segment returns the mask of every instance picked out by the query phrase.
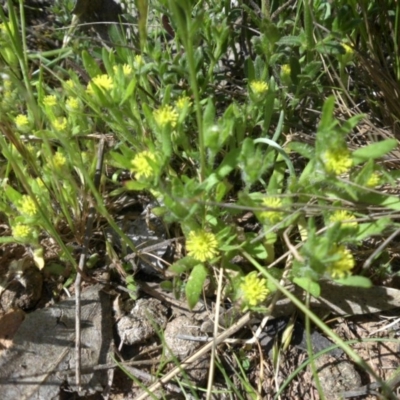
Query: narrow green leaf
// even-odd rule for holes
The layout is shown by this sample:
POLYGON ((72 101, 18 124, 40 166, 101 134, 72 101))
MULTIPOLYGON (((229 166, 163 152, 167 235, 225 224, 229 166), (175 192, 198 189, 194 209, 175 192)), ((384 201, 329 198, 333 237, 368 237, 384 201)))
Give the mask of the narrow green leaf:
POLYGON ((367 277, 361 276, 349 276, 345 278, 344 279, 336 280, 336 282, 343 285, 357 287, 366 288, 370 288, 373 286, 371 281, 367 277))
POLYGON ((355 150, 352 154, 353 161, 356 165, 360 163, 365 162, 371 159, 379 158, 385 155, 397 147, 398 143, 397 139, 386 139, 386 140, 368 145, 368 146, 355 150))
POLYGON ((203 264, 197 264, 193 269, 190 275, 186 285, 185 292, 188 303, 190 309, 193 309, 197 303, 200 297, 203 287, 204 282, 207 276, 208 272, 206 268, 203 264))

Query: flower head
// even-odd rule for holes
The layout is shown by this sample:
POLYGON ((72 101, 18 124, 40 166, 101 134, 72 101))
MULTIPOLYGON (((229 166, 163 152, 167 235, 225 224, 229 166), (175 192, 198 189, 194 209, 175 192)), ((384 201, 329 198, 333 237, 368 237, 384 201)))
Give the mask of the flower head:
POLYGON ((180 96, 176 102, 176 108, 178 111, 182 110, 187 106, 189 107, 191 104, 190 98, 187 96, 180 96))
POLYGON ((291 68, 289 64, 285 64, 281 66, 281 74, 283 75, 290 76, 291 70, 291 68))
POLYGON ((75 112, 80 109, 80 102, 78 98, 74 97, 68 97, 66 101, 66 109, 71 112, 75 112))
POLYGON ((204 262, 212 259, 217 256, 218 252, 218 242, 216 237, 213 233, 207 232, 203 230, 199 230, 195 231, 191 231, 188 236, 186 242, 186 248, 188 255, 199 261, 204 262))
POLYGON ((340 222, 342 227, 345 228, 357 228, 358 224, 354 215, 344 210, 337 210, 339 211, 335 211, 329 218, 329 221, 333 223, 338 222, 340 222))
POLYGON ((328 150, 322 155, 322 159, 327 172, 331 173, 335 175, 339 175, 348 172, 352 165, 352 161, 350 152, 346 149, 335 149, 333 150, 328 150))
POLYGON ((254 80, 255 81, 250 82, 250 87, 253 93, 257 94, 255 95, 260 95, 266 93, 268 89, 268 84, 267 82, 254 80))
POLYGON ((53 107, 57 105, 57 99, 55 95, 48 95, 43 98, 43 105, 49 107, 53 107))
POLYGON ((14 226, 12 232, 14 238, 18 240, 23 240, 29 238, 33 232, 32 228, 30 226, 22 224, 18 224, 14 226))
POLYGON ((336 245, 330 254, 337 256, 337 260, 328 265, 328 272, 333 279, 340 279, 344 278, 350 274, 355 265, 355 261, 351 252, 344 246, 338 246, 336 245))
POLYGON ((168 125, 175 127, 178 119, 178 113, 174 110, 172 106, 168 105, 166 105, 154 111, 154 117, 156 122, 158 126, 162 128, 168 125))
POLYGON ((59 118, 55 119, 52 123, 55 130, 58 131, 64 131, 67 127, 67 120, 64 116, 63 118, 59 118))
POLYGON ((257 277, 257 272, 253 271, 243 278, 240 288, 243 296, 243 300, 244 304, 253 307, 257 306, 265 300, 270 292, 267 287, 267 283, 266 279, 257 277))
POLYGON ((289 64, 285 64, 281 66, 281 78, 283 83, 287 85, 289 85, 291 82, 291 68, 289 64))
MULTIPOLYGON (((262 211, 260 214, 260 218, 268 220, 271 224, 275 224, 279 222, 283 219, 284 213, 278 210, 269 210, 267 211, 262 211)), ((263 206, 274 209, 279 209, 282 207, 283 203, 281 198, 277 197, 267 197, 263 199, 262 204, 263 206)))
POLYGON ((134 57, 134 64, 136 68, 138 68, 144 64, 143 57, 139 54, 134 57))
POLYGON ((114 88, 114 84, 112 79, 109 75, 105 74, 101 74, 103 75, 99 75, 92 79, 92 81, 88 83, 87 90, 88 94, 94 94, 93 85, 103 90, 104 91, 108 91, 114 88))
POLYGON ((132 171, 135 175, 136 179, 140 179, 141 177, 148 178, 154 175, 155 173, 154 169, 152 165, 149 161, 150 160, 155 163, 156 161, 156 157, 154 153, 149 151, 144 151, 137 154, 131 162, 132 166, 132 171))
POLYGON ((37 209, 36 205, 34 201, 30 196, 24 195, 21 200, 19 206, 20 212, 29 216, 33 216, 37 214, 37 209))
POLYGON ((59 151, 58 151, 54 154, 53 161, 54 167, 58 169, 62 168, 66 163, 67 160, 66 159, 65 155, 63 154, 59 151))
POLYGON ((19 131, 26 133, 29 129, 30 123, 29 125, 29 120, 27 116, 23 114, 20 114, 16 116, 14 120, 16 126, 19 131))
POLYGON ((379 185, 380 183, 381 176, 380 175, 378 172, 373 172, 366 183, 366 186, 370 188, 373 188, 379 185))
POLYGON ((343 43, 341 44, 345 51, 345 54, 348 55, 352 55, 354 53, 354 49, 347 44, 345 43, 343 43))
MULTIPOLYGON (((128 64, 126 63, 122 65, 122 71, 124 76, 129 76, 132 72, 132 67, 128 64)), ((113 68, 114 72, 117 73, 119 66, 115 65, 113 68)))

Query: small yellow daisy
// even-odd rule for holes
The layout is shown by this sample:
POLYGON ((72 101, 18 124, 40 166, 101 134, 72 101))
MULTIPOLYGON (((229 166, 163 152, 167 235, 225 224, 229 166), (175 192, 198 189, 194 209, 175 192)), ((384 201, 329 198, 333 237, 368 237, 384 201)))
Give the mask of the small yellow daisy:
POLYGON ((140 179, 141 177, 148 178, 154 175, 155 172, 152 165, 149 162, 149 160, 156 162, 156 158, 155 154, 149 151, 143 151, 135 156, 133 160, 131 161, 132 167, 131 171, 135 174, 136 179, 140 179))
POLYGON ((329 218, 329 221, 333 223, 337 222, 341 222, 341 226, 345 228, 357 228, 358 224, 354 215, 344 210, 337 210, 339 211, 335 211, 329 218))
POLYGON ((191 231, 188 236, 186 242, 186 248, 188 255, 199 261, 204 262, 212 259, 218 255, 218 242, 216 237, 213 233, 207 232, 203 230, 198 230, 196 231, 191 231))
POLYGON ((158 126, 162 128, 168 125, 175 127, 178 119, 178 114, 176 110, 171 106, 170 105, 166 105, 154 111, 154 117, 156 122, 158 126))
POLYGON ((322 156, 322 158, 326 171, 335 175, 340 175, 345 173, 349 171, 352 165, 351 153, 346 149, 335 149, 333 150, 327 150, 322 156))
POLYGON ((22 224, 17 224, 17 225, 13 227, 12 233, 14 238, 18 240, 23 240, 28 238, 32 233, 32 229, 30 226, 22 224))
POLYGON ((351 252, 344 246, 335 246, 331 254, 334 255, 339 255, 338 260, 332 263, 328 267, 328 272, 333 279, 341 279, 351 274, 351 270, 355 267, 355 261, 353 256, 351 252))
POLYGON ((48 95, 43 98, 43 105, 49 107, 53 107, 57 105, 57 99, 55 95, 48 95))
POLYGON ((264 81, 260 81, 255 80, 251 82, 250 83, 250 87, 254 94, 260 95, 266 93, 268 90, 268 83, 264 81))
POLYGON ((282 207, 283 203, 281 198, 277 197, 267 197, 263 199, 262 204, 263 206, 274 209, 278 209, 276 210, 261 211, 260 216, 263 219, 268 220, 271 224, 275 224, 279 222, 283 219, 284 215, 284 213, 278 210, 282 207))
POLYGON ((265 300, 270 292, 267 287, 267 283, 266 279, 260 278, 257 277, 257 273, 255 271, 250 273, 245 277, 244 277, 240 287, 243 296, 243 300, 244 304, 253 307, 257 306, 265 300))
POLYGON ((31 197, 27 195, 23 195, 19 205, 19 208, 20 212, 29 216, 35 216, 37 212, 37 208, 35 203, 31 197))
POLYGON ((114 86, 114 82, 110 76, 106 74, 101 74, 103 75, 99 75, 92 79, 92 81, 88 83, 87 89, 87 93, 90 94, 94 94, 93 85, 94 85, 99 88, 106 91, 112 90, 114 86))

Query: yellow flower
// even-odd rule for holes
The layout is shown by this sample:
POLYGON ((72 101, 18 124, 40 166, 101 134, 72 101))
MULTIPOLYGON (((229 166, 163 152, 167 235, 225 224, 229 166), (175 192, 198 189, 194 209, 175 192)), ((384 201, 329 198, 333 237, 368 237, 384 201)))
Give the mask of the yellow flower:
POLYGON ((243 296, 243 300, 244 304, 253 307, 257 306, 265 300, 270 292, 267 287, 267 283, 266 279, 262 279, 257 277, 257 273, 255 271, 250 273, 245 277, 244 276, 243 281, 240 286, 241 291, 243 296))
POLYGON ((170 105, 166 105, 154 111, 154 117, 157 124, 160 128, 170 125, 175 128, 178 117, 178 113, 170 105))
POLYGON ((63 118, 59 118, 53 121, 53 126, 56 131, 64 131, 67 127, 67 120, 64 116, 63 118))
POLYGON ((68 90, 71 90, 75 88, 75 83, 70 79, 64 82, 64 88, 68 90))
POLYGON ((287 85, 289 85, 291 82, 291 68, 289 64, 285 64, 281 66, 281 78, 283 83, 287 85))
POLYGON ((285 75, 290 75, 291 71, 291 68, 289 64, 285 64, 281 66, 281 73, 285 75))
POLYGON ((349 171, 352 165, 352 161, 350 152, 346 149, 335 149, 333 150, 328 150, 322 155, 322 159, 326 168, 327 172, 337 175, 343 174, 349 171))
POLYGON ((352 55, 354 53, 354 49, 347 44, 343 43, 341 44, 342 46, 345 50, 345 55, 352 55))
POLYGON ((335 211, 329 218, 329 221, 333 223, 337 222, 341 222, 341 226, 345 228, 357 228, 358 224, 354 215, 344 210, 337 210, 339 211, 335 211))
POLYGON ((218 252, 218 242, 216 236, 212 233, 202 230, 196 231, 191 231, 188 236, 186 243, 186 248, 188 255, 199 261, 204 262, 212 259, 217 256, 218 252))
POLYGON ((267 82, 254 80, 255 81, 250 82, 250 87, 254 94, 260 95, 266 93, 268 89, 268 84, 267 82))
POLYGON ((109 90, 113 89, 114 85, 112 78, 108 75, 106 74, 102 74, 104 75, 99 75, 92 79, 92 81, 88 83, 87 89, 87 93, 90 94, 94 94, 93 85, 94 85, 103 90, 109 90))
POLYGON ((18 224, 13 228, 12 233, 13 231, 13 237, 18 240, 23 240, 28 238, 32 233, 32 229, 30 226, 22 224, 18 224))
MULTIPOLYGON (((261 218, 264 219, 268 220, 271 224, 275 224, 279 222, 283 219, 284 213, 278 210, 270 210, 266 211, 262 211, 260 214, 261 218)), ((275 209, 279 209, 282 207, 283 203, 282 204, 282 199, 278 197, 267 197, 262 200, 262 205, 266 207, 275 209)))
POLYGON ((135 156, 131 162, 132 166, 132 171, 135 175, 136 179, 140 179, 141 177, 148 178, 152 176, 155 172, 152 165, 149 162, 149 160, 156 162, 156 158, 155 154, 149 151, 143 151, 135 156))
POLYGON ((43 104, 44 106, 53 107, 57 105, 57 99, 55 95, 48 95, 43 98, 43 104))
POLYGON ((136 55, 134 58, 134 64, 136 68, 137 66, 137 68, 144 64, 143 57, 140 55, 136 55))
MULTIPOLYGON (((126 63, 122 65, 122 71, 124 76, 129 76, 132 72, 132 67, 128 64, 126 63)), ((114 73, 117 73, 119 68, 119 65, 114 65, 113 68, 114 73)))
POLYGON ((68 98, 66 101, 66 107, 68 111, 72 112, 76 111, 80 109, 80 103, 78 99, 79 98, 73 97, 68 97, 68 98))
POLYGON ((373 188, 379 185, 380 183, 380 179, 381 177, 379 173, 377 172, 373 172, 366 183, 366 186, 370 188, 373 188))
POLYGON ((34 216, 37 212, 37 208, 35 203, 32 198, 26 195, 23 195, 19 205, 20 212, 29 216, 34 216))
POLYGON ((187 106, 190 107, 192 103, 191 102, 189 97, 187 96, 180 96, 176 102, 176 109, 179 111, 183 109, 187 106))
POLYGON ((355 267, 355 261, 351 252, 344 246, 334 246, 334 250, 330 254, 335 255, 339 258, 328 266, 328 272, 333 279, 341 279, 351 274, 351 270, 355 267))
POLYGON ((29 120, 27 116, 23 114, 20 114, 16 116, 14 120, 16 126, 18 130, 25 133, 28 131, 29 131, 29 120))
POLYGON ((54 167, 58 169, 62 168, 66 163, 66 158, 61 152, 57 151, 54 155, 53 160, 54 167))

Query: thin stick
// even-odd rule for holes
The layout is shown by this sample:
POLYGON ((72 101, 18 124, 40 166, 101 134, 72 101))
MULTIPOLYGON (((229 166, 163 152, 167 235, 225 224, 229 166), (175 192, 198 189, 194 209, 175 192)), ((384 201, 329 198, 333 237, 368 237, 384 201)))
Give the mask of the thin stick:
MULTIPOLYGON (((214 341, 206 344, 202 347, 194 354, 186 359, 182 364, 177 366, 167 374, 152 385, 148 389, 145 393, 140 394, 135 400, 142 400, 146 399, 149 395, 149 393, 153 393, 176 376, 185 368, 208 352, 214 346, 214 341)), ((244 326, 251 320, 251 314, 248 312, 243 316, 233 325, 225 331, 218 336, 215 340, 215 345, 220 343, 238 331, 244 326)))
POLYGON ((216 304, 215 318, 214 325, 213 338, 211 352, 209 373, 207 387, 206 400, 210 400, 212 395, 212 388, 214 380, 215 363, 216 347, 217 347, 216 340, 218 333, 219 322, 220 310, 222 287, 224 268, 220 265, 220 271, 218 279, 218 286, 216 304))
MULTIPOLYGON (((79 391, 81 387, 81 291, 82 273, 83 275, 91 237, 91 233, 95 214, 95 208, 91 200, 90 205, 88 218, 86 223, 84 241, 79 261, 76 279, 75 282, 75 381, 79 391)), ((95 188, 99 188, 104 154, 104 139, 99 141, 98 157, 94 179, 94 184, 95 188)))

